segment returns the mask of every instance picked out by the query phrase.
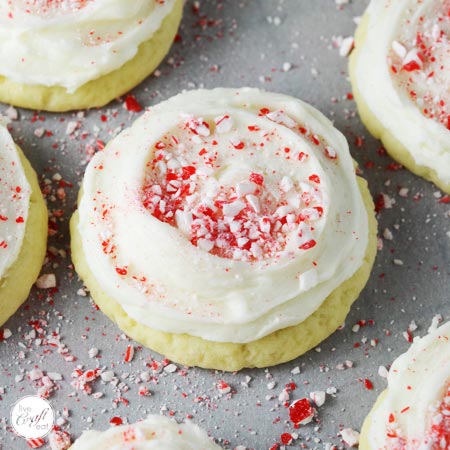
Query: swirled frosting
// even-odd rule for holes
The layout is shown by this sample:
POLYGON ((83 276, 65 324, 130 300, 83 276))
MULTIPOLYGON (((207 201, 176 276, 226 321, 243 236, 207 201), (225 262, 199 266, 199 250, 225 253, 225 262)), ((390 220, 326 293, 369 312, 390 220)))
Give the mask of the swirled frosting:
POLYGON ((0 124, 0 280, 4 277, 8 270, 18 257, 23 242, 27 221, 31 190, 13 140, 6 127, 0 124))
POLYGON ((0 74, 16 82, 32 85, 61 86, 72 92, 89 81, 116 70, 136 55, 140 44, 150 39, 159 28, 163 20, 172 10, 175 0, 61 0, 20 0, 14 1, 0 0, 0 58, 1 62, 0 74))
POLYGON ((434 170, 442 181, 446 184, 450 183, 450 70, 450 0, 372 0, 367 11, 367 24, 365 40, 362 44, 355 68, 355 78, 359 91, 370 109, 386 129, 397 138, 410 153, 417 164, 434 170))
POLYGON ((130 317, 151 328, 173 333, 186 333, 214 341, 250 342, 279 329, 302 322, 318 308, 326 297, 361 266, 368 243, 368 219, 345 138, 317 110, 294 98, 252 89, 217 89, 187 92, 155 106, 93 158, 86 171, 79 208, 79 232, 89 268, 109 297, 117 301, 130 317))
POLYGON ((450 323, 447 323, 421 339, 416 339, 408 351, 396 360, 389 371, 387 392, 372 413, 368 439, 371 449, 378 450, 438 450, 450 448, 450 323))
POLYGON ((178 424, 176 421, 162 416, 150 415, 144 420, 131 425, 125 425, 111 428, 104 432, 96 431, 85 431, 82 435, 70 448, 72 450, 95 450, 99 448, 106 450, 150 450, 155 449, 162 450, 220 450, 220 447, 213 443, 206 433, 196 425, 191 423, 178 424))

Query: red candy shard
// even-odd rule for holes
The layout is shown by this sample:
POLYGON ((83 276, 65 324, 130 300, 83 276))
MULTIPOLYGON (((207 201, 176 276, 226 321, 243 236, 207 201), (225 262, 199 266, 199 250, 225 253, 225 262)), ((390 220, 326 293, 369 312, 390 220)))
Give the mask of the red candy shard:
POLYGON ((289 410, 290 420, 295 424, 299 425, 303 425, 307 424, 311 422, 315 414, 315 409, 311 405, 307 398, 303 398, 295 401, 289 406, 289 410))
POLYGON ((110 419, 110 424, 115 425, 113 426, 118 426, 123 424, 123 421, 120 417, 116 416, 115 416, 110 419))
POLYGON ((283 445, 289 445, 292 443, 293 439, 292 435, 289 433, 284 433, 280 436, 280 440, 283 445))
POLYGON ((127 275, 127 269, 125 268, 116 267, 116 272, 120 275, 124 276, 127 275))
POLYGON ((309 180, 315 183, 320 184, 320 177, 316 174, 312 174, 309 178, 309 180))
POLYGON ((45 443, 45 440, 42 438, 31 438, 27 440, 27 443, 30 448, 38 448, 42 447, 45 443))
POLYGON ((303 244, 299 247, 302 250, 307 250, 312 248, 316 246, 317 242, 313 239, 303 244))
POLYGON ((234 148, 238 150, 242 150, 245 146, 244 142, 240 141, 236 143, 233 143, 234 148))
POLYGON ((193 166, 184 166, 186 167, 182 167, 182 179, 185 180, 189 179, 190 177, 196 173, 196 168, 193 166))
POLYGON ((249 177, 249 181, 250 181, 258 185, 262 186, 264 182, 264 176, 260 174, 252 172, 249 177))
POLYGON ((450 385, 437 411, 436 418, 432 427, 431 432, 432 440, 436 445, 431 448, 434 450, 443 448, 448 449, 450 446, 450 417, 448 414, 448 405, 450 401, 450 385))
POLYGON ((312 135, 311 138, 314 144, 318 146, 319 144, 320 146, 320 141, 318 137, 316 135, 312 135))
POLYGON ((300 152, 298 156, 298 160, 300 161, 304 160, 307 156, 304 152, 300 152))
POLYGON ((142 107, 135 97, 134 95, 130 94, 126 96, 125 101, 125 107, 128 111, 133 112, 138 112, 142 111, 142 107))
POLYGON ((421 66, 417 61, 413 60, 403 65, 402 69, 408 72, 416 71, 421 69, 421 66))
POLYGON ((131 362, 133 358, 134 354, 134 348, 132 345, 128 345, 127 348, 124 359, 125 362, 131 362))

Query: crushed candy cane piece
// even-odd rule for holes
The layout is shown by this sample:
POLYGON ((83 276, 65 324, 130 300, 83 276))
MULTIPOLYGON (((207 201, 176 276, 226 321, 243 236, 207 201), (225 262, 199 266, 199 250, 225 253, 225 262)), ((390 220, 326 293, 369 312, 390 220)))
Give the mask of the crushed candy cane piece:
POLYGON ((70 436, 67 432, 54 430, 50 433, 49 438, 49 442, 51 450, 67 450, 71 445, 71 440, 70 436))
POLYGON ((231 392, 231 388, 226 382, 222 380, 223 381, 219 381, 216 386, 218 390, 221 394, 227 394, 231 392))
POLYGON ((132 345, 128 345, 126 351, 124 359, 124 362, 131 362, 134 356, 134 348, 132 345))
POLYGON ((325 391, 314 391, 310 393, 310 397, 316 405, 318 407, 322 407, 325 402, 326 398, 326 394, 325 391))
POLYGON ((26 441, 28 446, 33 449, 42 447, 45 443, 45 440, 42 438, 31 438, 26 441))
POLYGON ((350 428, 343 428, 345 429, 341 430, 340 434, 345 444, 350 447, 354 447, 358 446, 360 437, 360 433, 350 428))
POLYGON ((304 425, 310 423, 313 419, 316 412, 314 408, 311 406, 310 402, 307 398, 303 398, 294 401, 289 407, 289 413, 290 419, 294 424, 299 425, 304 425))

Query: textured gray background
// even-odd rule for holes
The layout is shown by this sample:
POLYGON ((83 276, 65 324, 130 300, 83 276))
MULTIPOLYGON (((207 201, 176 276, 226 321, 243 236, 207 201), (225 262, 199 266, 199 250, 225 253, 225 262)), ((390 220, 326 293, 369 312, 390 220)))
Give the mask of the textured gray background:
POLYGON ((383 240, 370 281, 348 317, 345 328, 328 339, 317 349, 292 362, 266 370, 247 370, 232 374, 192 368, 156 374, 146 365, 153 358, 161 362, 162 357, 146 349, 137 348, 132 364, 123 363, 123 355, 128 343, 116 326, 76 291, 82 286, 73 270, 69 255, 65 257, 69 245, 68 218, 73 210, 79 182, 84 171, 87 155, 96 145, 97 138, 106 141, 139 115, 125 111, 120 100, 107 108, 86 112, 84 118, 71 114, 35 113, 19 109, 19 120, 12 122, 12 134, 28 156, 41 179, 47 178, 48 200, 55 231, 49 242, 54 248, 42 273, 56 273, 58 286, 56 291, 34 290, 26 303, 4 327, 12 330, 12 337, 0 343, 0 385, 4 390, 0 397, 0 439, 3 449, 27 449, 26 443, 12 434, 8 426, 10 406, 21 396, 36 393, 37 385, 26 377, 33 367, 63 375, 50 399, 59 415, 66 406, 71 412, 63 428, 75 438, 86 428, 106 429, 113 415, 132 422, 142 418, 149 412, 169 414, 180 420, 190 415, 226 448, 242 445, 250 449, 267 449, 279 441, 281 433, 296 431, 300 437, 292 444, 293 448, 325 448, 327 443, 342 445, 338 433, 341 426, 358 429, 385 382, 377 373, 379 365, 387 365, 410 346, 402 334, 413 319, 419 327, 414 335, 424 335, 435 313, 449 318, 450 205, 439 201, 436 187, 404 170, 392 171, 386 168, 393 160, 377 153, 381 144, 369 136, 355 113, 355 104, 345 96, 351 90, 347 77, 347 58, 340 57, 332 38, 352 35, 355 27, 354 18, 361 14, 368 2, 360 0, 338 7, 334 0, 201 0, 198 13, 193 10, 194 1, 188 0, 180 33, 181 41, 176 43, 160 68, 161 76, 149 78, 133 92, 144 106, 150 106, 185 89, 224 86, 255 86, 292 95, 306 100, 324 112, 348 138, 352 155, 360 163, 374 198, 385 192, 395 202, 391 208, 382 210, 379 216, 380 231, 390 228, 394 240, 383 240), (312 391, 335 387, 337 391, 318 411, 318 421, 294 431, 278 395, 290 381, 298 386, 291 394, 291 400, 307 395, 312 391), (122 384, 120 389, 112 384, 95 381, 93 391, 105 394, 99 400, 71 387, 71 373, 78 364, 86 368, 104 367, 114 372, 122 384), (68 362, 46 340, 54 331, 77 361, 68 362), (226 380, 233 388, 233 394, 221 396, 215 386, 218 380, 226 380), (29 334, 33 327, 31 321, 40 319, 42 328, 40 345, 29 334), (80 120, 80 127, 72 137, 66 134, 67 122, 80 120), (352 332, 353 325, 361 320, 373 320, 374 324, 352 332), (148 386, 152 397, 138 397, 139 385, 148 386), (138 384, 136 380, 142 371, 149 371, 151 379, 138 384), (87 351, 94 347, 99 349, 99 357, 91 359, 87 351), (353 361, 353 368, 338 370, 345 360, 353 361), (117 409, 114 402, 119 396, 128 399, 129 405, 119 403, 117 409), (371 379, 375 390, 365 389, 363 379, 371 379), (397 195, 401 187, 410 189, 406 198, 397 195), (285 62, 292 64, 290 71, 282 71, 285 62), (361 146, 354 144, 358 136, 364 138, 361 146), (296 366, 301 368, 301 374, 290 373, 296 366), (266 386, 272 380, 277 384, 272 390, 266 386), (403 265, 393 264, 394 258, 403 261, 403 265), (43 137, 35 137, 42 129, 46 131, 43 137), (68 184, 58 182, 58 173, 68 184), (377 346, 371 345, 371 339, 377 339, 377 346), (15 380, 23 373, 23 381, 15 380), (59 209, 65 213, 57 218, 59 209))

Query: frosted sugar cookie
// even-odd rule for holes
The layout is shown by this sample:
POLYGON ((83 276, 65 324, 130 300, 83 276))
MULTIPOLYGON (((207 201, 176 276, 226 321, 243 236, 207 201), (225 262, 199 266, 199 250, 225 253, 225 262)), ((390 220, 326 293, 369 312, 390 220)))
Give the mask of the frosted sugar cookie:
POLYGON ((70 450, 96 450, 100 447, 104 450, 137 450, 160 449, 183 450, 220 450, 220 447, 213 442, 204 431, 194 424, 190 423, 178 424, 175 420, 156 415, 150 415, 145 420, 129 425, 124 425, 111 428, 103 432, 97 431, 85 431, 82 435, 70 448, 70 450))
POLYGON ((51 2, 42 0, 32 2, 25 0, 11 2, 2 0, 0 4, 0 37, 2 44, 0 48, 0 101, 27 108, 58 111, 101 106, 128 91, 152 73, 167 53, 176 34, 181 17, 183 0, 60 0, 51 2))
POLYGON ((416 339, 408 351, 397 359, 391 367, 388 377, 388 388, 381 395, 364 424, 361 437, 360 450, 437 450, 450 449, 450 323, 447 323, 423 338, 416 339))
POLYGON ((154 107, 93 158, 86 171, 77 211, 71 220, 72 254, 77 271, 90 290, 99 307, 134 339, 178 362, 233 371, 243 367, 275 365, 299 356, 333 333, 343 322, 351 305, 365 285, 374 259, 376 227, 371 199, 364 181, 357 178, 346 140, 321 113, 297 99, 254 89, 217 89, 193 91, 179 95, 154 107))
POLYGON ((350 72, 354 94, 362 120, 372 134, 381 140, 392 157, 400 162, 413 172, 433 182, 445 192, 450 194, 450 2, 446 0, 372 0, 356 32, 355 48, 350 58, 350 72))
POLYGON ((38 184, 36 175, 20 149, 14 143, 8 131, 4 126, 0 124, 0 325, 4 323, 19 307, 26 299, 32 286, 38 275, 42 265, 45 254, 47 237, 47 210, 38 184))

